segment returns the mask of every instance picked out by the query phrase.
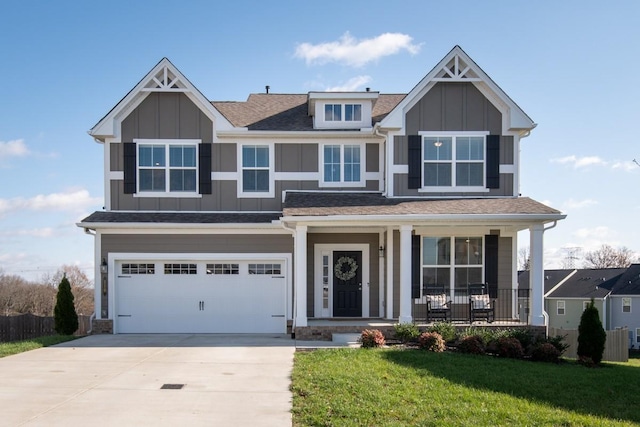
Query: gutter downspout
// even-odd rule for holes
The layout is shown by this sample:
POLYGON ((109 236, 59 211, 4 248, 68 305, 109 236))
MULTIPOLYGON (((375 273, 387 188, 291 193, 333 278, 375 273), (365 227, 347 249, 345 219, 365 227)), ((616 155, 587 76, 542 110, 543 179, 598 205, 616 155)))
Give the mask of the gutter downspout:
POLYGON ((383 197, 386 197, 388 193, 388 189, 387 186, 388 182, 387 177, 387 173, 389 173, 389 164, 388 166, 389 157, 388 153, 389 147, 388 140, 387 136, 381 134, 380 129, 379 122, 375 122, 373 130, 374 135, 378 136, 384 140, 385 150, 384 148, 385 157, 384 161, 385 169, 382 173, 382 178, 384 182, 383 185, 384 190, 382 194, 383 197))

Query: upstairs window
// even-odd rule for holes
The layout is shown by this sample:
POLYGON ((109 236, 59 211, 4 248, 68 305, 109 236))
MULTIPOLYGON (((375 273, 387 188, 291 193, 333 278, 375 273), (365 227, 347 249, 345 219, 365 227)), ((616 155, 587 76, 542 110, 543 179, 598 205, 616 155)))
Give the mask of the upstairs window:
POLYGON ((157 192, 161 193, 172 192, 196 193, 197 189, 197 144, 187 144, 169 143, 161 144, 155 143, 151 144, 139 143, 138 148, 138 192, 157 192))
POLYGON ((625 313, 631 313, 631 307, 632 301, 631 303, 631 298, 622 298, 622 312, 625 313))
POLYGON ((323 176, 322 178, 324 186, 363 186, 361 166, 361 155, 362 149, 361 145, 339 144, 328 144, 321 147, 322 170, 323 176))
POLYGON ((242 188, 243 192, 269 192, 269 146, 247 145, 242 147, 242 188))
POLYGON ((485 167, 485 136, 423 136, 423 187, 484 187, 485 167))
POLYGON ((324 112, 325 116, 325 121, 330 122, 342 121, 349 122, 358 122, 362 121, 362 104, 325 104, 325 108, 324 112))
POLYGON ((564 300, 561 300, 557 301, 557 315, 565 315, 565 302, 564 300))

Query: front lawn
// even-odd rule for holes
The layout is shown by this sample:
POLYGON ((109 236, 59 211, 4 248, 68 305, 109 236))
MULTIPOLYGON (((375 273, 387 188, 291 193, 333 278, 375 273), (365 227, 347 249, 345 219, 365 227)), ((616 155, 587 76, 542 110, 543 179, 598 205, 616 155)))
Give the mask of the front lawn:
POLYGON ((430 426, 434 425, 481 426, 610 426, 634 425, 640 422, 640 412, 637 405, 640 400, 640 368, 639 364, 605 363, 599 368, 586 368, 573 362, 555 364, 461 354, 452 352, 434 353, 417 350, 387 349, 338 349, 296 353, 292 381, 294 426, 430 426))
POLYGON ((0 358, 3 357, 28 351, 43 347, 49 346, 72 340, 79 338, 75 336, 59 335, 54 335, 52 336, 47 336, 21 341, 0 343, 0 358))

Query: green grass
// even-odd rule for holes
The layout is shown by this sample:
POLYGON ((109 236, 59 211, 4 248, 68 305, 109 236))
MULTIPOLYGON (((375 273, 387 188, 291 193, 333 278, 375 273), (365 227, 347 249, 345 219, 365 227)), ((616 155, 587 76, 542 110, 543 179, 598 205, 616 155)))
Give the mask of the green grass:
POLYGON ((46 347, 64 342, 73 340, 79 337, 74 336, 57 335, 45 336, 29 340, 3 343, 0 343, 0 358, 32 350, 39 348, 46 347))
POLYGON ((565 362, 558 365, 447 352, 433 353, 416 350, 385 349, 381 350, 340 349, 296 353, 292 385, 294 426, 584 426, 622 426, 640 424, 640 412, 637 405, 640 400, 640 359, 634 359, 627 363, 603 363, 602 367, 589 369, 572 362, 565 362))

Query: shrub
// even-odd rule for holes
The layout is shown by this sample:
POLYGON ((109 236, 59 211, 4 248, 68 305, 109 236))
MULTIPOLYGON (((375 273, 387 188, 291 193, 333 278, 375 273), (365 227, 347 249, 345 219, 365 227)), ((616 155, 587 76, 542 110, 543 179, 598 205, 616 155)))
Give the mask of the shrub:
POLYGON ((442 337, 445 342, 454 342, 457 337, 457 332, 456 328, 452 323, 448 322, 436 322, 426 330, 429 332, 433 332, 437 333, 442 337))
POLYGON ((580 357, 590 358, 595 365, 599 364, 602 358, 604 352, 606 337, 606 333, 600 320, 598 311, 592 298, 590 303, 582 314, 578 330, 579 329, 577 355, 580 357))
POLYGON ((70 284, 65 274, 58 287, 58 290, 56 298, 56 304, 54 308, 54 328, 57 333, 61 335, 72 335, 78 328, 78 316, 75 309, 74 302, 74 297, 72 293, 70 284))
POLYGON ((436 332, 423 332, 419 337, 419 345, 421 349, 423 349, 434 352, 443 352, 445 349, 445 343, 442 336, 436 332))
POLYGON ((519 340, 514 337, 501 337, 495 341, 496 343, 496 353, 500 357, 512 358, 519 359, 524 357, 524 350, 522 345, 519 340))
POLYGON ((535 343, 536 339, 531 329, 515 328, 517 329, 512 329, 508 330, 507 336, 515 338, 519 341, 523 349, 527 349, 532 347, 535 343))
POLYGON ((415 324, 411 323, 400 323, 398 324, 394 324, 394 328, 396 337, 404 343, 411 342, 409 341, 414 341, 420 336, 420 332, 418 328, 415 324))
POLYGON ((380 330, 375 329, 373 330, 363 330, 360 338, 361 346, 364 348, 368 348, 381 347, 385 345, 385 340, 384 336, 380 330))
POLYGON ((480 355, 485 353, 485 348, 482 339, 478 336, 472 335, 468 335, 461 339, 458 344, 457 348, 460 352, 465 353, 472 354, 476 354, 480 355))
POLYGON ((548 342, 543 342, 535 345, 531 354, 531 359, 535 361, 547 362, 554 363, 558 363, 561 353, 552 343, 548 342))
POLYGON ((566 337, 566 335, 564 336, 558 335, 554 337, 550 337, 546 338, 545 343, 548 343, 552 345, 558 350, 559 354, 559 356, 561 355, 568 349, 569 345, 565 342, 564 341, 566 337))

